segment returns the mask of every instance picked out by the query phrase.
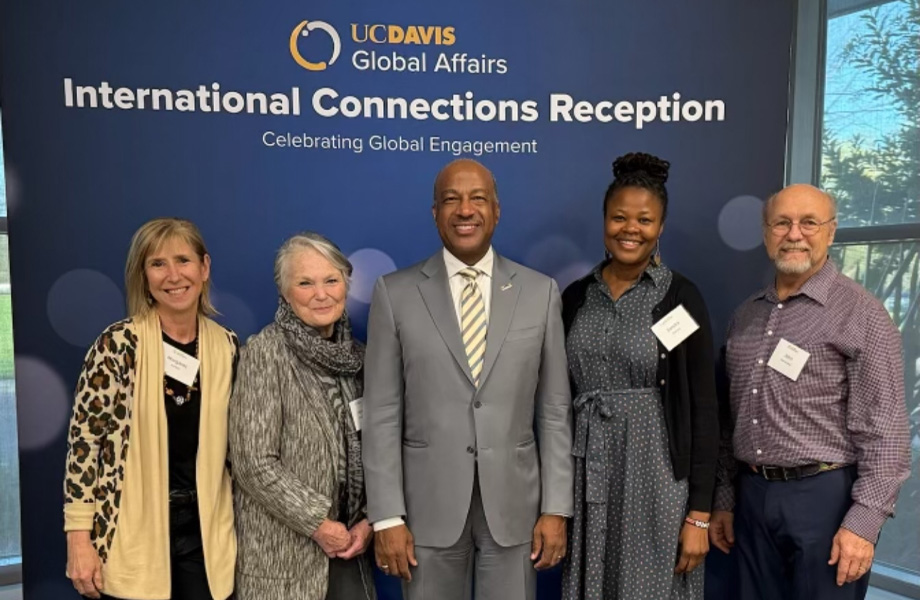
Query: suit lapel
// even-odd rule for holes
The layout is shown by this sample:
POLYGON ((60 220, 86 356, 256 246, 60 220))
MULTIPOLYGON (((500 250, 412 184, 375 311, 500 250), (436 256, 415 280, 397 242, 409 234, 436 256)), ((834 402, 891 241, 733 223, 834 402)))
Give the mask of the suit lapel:
POLYGON ((501 349, 510 326, 520 291, 520 286, 513 285, 513 278, 515 273, 504 259, 496 253, 494 259, 491 295, 490 315, 487 333, 483 370, 480 376, 480 388, 484 385, 501 349))
POLYGON ((442 253, 438 252, 427 261, 420 271, 428 277, 418 284, 421 295, 438 330, 444 342, 472 385, 473 381, 468 361, 461 337, 456 312, 450 290, 442 253))

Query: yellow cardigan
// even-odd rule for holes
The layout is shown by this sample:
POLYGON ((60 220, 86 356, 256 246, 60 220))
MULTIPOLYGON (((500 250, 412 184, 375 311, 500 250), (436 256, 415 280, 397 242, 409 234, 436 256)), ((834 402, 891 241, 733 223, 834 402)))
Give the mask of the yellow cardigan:
MULTIPOLYGON (((171 596, 169 531, 167 423, 163 397, 163 356, 160 324, 155 311, 111 325, 101 334, 87 354, 77 387, 69 437, 64 511, 65 531, 88 531, 103 562, 103 592, 108 595, 139 600, 166 600, 171 596)), ((199 317, 202 399, 196 481, 206 570, 211 594, 217 600, 225 599, 233 592, 236 552, 230 476, 226 467, 227 445, 227 414, 238 343, 235 335, 208 318, 199 317)))

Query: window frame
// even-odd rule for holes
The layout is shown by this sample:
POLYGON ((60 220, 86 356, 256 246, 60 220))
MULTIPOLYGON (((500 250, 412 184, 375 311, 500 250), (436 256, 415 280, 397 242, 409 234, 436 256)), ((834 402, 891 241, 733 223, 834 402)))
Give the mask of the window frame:
MULTIPOLYGON (((829 15, 828 0, 797 0, 796 5, 789 92, 789 108, 787 135, 785 184, 804 183, 818 185, 822 158, 823 112, 825 84, 828 20, 854 12, 883 5, 894 0, 838 0, 843 7, 829 15)), ((858 245, 889 242, 910 242, 920 240, 920 222, 899 224, 852 227, 837 226, 834 245, 858 245)), ((871 586, 909 598, 920 599, 920 574, 886 563, 874 563, 869 581, 871 586)))
POLYGON ((22 565, 21 560, 18 564, 13 564, 0 567, 0 587, 21 584, 22 580, 22 565))

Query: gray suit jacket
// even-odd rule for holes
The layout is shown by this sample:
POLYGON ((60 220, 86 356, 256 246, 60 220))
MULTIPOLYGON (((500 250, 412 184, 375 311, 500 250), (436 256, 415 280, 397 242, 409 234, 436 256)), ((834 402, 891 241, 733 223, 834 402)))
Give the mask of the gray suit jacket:
POLYGON ((376 284, 370 311, 366 360, 363 452, 370 521, 404 515, 418 546, 447 547, 458 541, 468 514, 477 462, 482 501, 492 537, 503 547, 531 541, 532 529, 540 513, 573 514, 573 465, 571 455, 571 406, 559 292, 554 280, 495 254, 486 351, 479 390, 473 385, 441 251, 425 262, 380 278, 376 284))

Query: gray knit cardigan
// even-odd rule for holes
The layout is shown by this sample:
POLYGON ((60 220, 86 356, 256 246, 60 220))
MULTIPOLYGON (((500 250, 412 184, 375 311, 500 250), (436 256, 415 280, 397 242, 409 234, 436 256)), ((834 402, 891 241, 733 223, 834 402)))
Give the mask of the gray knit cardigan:
POLYGON ((272 323, 250 339, 241 351, 238 374, 230 406, 229 442, 232 472, 235 484, 234 494, 236 526, 239 546, 236 579, 236 600, 320 600, 325 598, 330 561, 311 536, 325 518, 336 520, 339 512, 337 465, 342 439, 336 439, 335 415, 323 391, 328 384, 328 374, 305 368, 285 342, 284 332, 278 323, 272 323))

